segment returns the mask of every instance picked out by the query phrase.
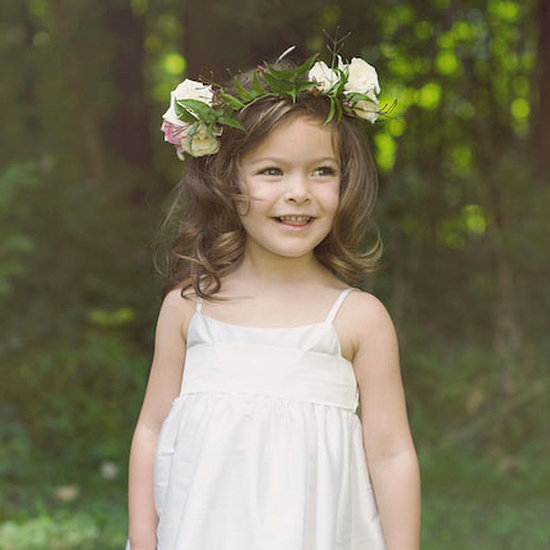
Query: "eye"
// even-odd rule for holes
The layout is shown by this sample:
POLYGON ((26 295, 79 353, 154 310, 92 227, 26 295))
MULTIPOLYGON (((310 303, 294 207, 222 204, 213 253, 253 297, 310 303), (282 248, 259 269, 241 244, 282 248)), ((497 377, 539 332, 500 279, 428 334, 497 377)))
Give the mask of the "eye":
POLYGON ((268 167, 264 169, 262 169, 259 173, 259 174, 269 176, 278 176, 282 175, 282 171, 279 168, 275 167, 268 167))
POLYGON ((314 171, 314 175, 317 176, 333 176, 337 173, 336 169, 330 166, 323 166, 316 168, 314 171))

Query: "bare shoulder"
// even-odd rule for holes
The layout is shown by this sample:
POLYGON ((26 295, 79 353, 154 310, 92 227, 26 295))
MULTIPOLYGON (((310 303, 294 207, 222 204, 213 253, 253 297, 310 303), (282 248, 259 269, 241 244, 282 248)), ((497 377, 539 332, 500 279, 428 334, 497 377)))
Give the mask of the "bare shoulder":
POLYGON ((158 321, 158 325, 162 325, 169 326, 171 331, 177 331, 182 337, 185 340, 189 323, 194 313, 196 304, 193 293, 183 292, 181 286, 178 286, 169 291, 165 296, 161 304, 158 321))
POLYGON ((368 348, 372 349, 373 346, 397 346, 397 338, 393 321, 386 307, 379 298, 369 292, 361 291, 355 291, 350 293, 346 300, 343 318, 345 325, 345 330, 349 337, 352 348, 353 358, 364 352, 368 348))
POLYGON ((349 312, 355 315, 360 316, 362 320, 366 320, 374 318, 385 317, 390 317, 387 309, 380 299, 373 294, 366 291, 355 289, 352 293, 351 291, 346 301, 348 305, 349 312))
POLYGON ((168 413, 170 404, 177 395, 181 386, 186 350, 186 330, 193 311, 193 302, 183 297, 181 293, 181 288, 174 288, 165 295, 161 304, 155 331, 155 341, 153 357, 148 383, 139 422, 154 431, 158 432, 164 419, 168 413))

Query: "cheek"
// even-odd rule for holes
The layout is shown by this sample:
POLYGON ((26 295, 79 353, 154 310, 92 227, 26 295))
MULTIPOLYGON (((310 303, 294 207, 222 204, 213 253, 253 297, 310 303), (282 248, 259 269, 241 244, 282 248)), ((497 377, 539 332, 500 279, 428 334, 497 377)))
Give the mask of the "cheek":
POLYGON ((327 191, 324 201, 325 206, 326 210, 334 215, 340 203, 340 189, 339 185, 327 191))
POLYGON ((237 211, 242 223, 247 223, 247 220, 252 220, 257 219, 258 216, 264 216, 266 209, 266 202, 265 198, 250 190, 248 190, 246 196, 244 196, 242 201, 236 203, 237 211))

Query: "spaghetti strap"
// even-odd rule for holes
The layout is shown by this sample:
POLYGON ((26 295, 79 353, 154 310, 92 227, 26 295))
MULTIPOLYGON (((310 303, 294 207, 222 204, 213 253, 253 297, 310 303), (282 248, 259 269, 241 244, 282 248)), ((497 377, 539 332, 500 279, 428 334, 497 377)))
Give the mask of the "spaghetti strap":
POLYGON ((196 303, 196 309, 195 307, 196 312, 201 313, 202 309, 202 300, 199 298, 196 303))
POLYGON ((341 292, 334 304, 329 312, 325 321, 327 323, 332 323, 334 320, 344 300, 349 293, 355 289, 353 287, 349 287, 341 292))

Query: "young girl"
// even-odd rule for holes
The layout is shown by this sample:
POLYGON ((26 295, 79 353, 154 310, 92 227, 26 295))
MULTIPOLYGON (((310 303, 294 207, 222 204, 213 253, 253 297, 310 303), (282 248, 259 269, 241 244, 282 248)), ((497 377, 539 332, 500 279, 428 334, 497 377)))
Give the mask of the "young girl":
POLYGON ((178 219, 178 232, 172 246, 171 278, 159 314, 152 367, 143 405, 132 441, 129 478, 129 544, 132 550, 410 550, 419 548, 420 488, 417 460, 409 429, 400 372, 397 338, 388 312, 376 297, 353 287, 378 259, 379 245, 362 254, 360 249, 375 198, 376 178, 373 163, 352 119, 376 120, 378 83, 374 69, 360 58, 331 67, 312 58, 298 68, 281 63, 240 75, 232 90, 185 80, 172 94, 172 105, 164 116, 163 131, 187 165, 170 217, 178 219))

